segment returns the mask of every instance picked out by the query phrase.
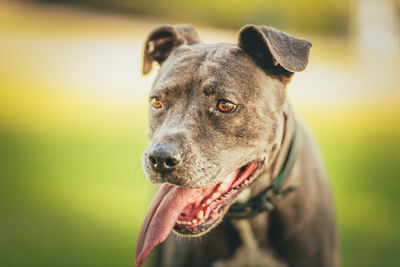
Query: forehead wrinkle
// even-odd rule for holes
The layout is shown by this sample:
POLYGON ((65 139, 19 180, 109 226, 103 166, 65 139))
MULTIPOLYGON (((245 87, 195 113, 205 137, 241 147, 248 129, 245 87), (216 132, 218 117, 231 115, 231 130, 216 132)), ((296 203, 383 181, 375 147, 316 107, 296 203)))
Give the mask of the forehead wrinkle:
POLYGON ((208 80, 204 82, 202 88, 203 86, 203 93, 208 96, 212 95, 216 93, 216 89, 218 86, 218 82, 214 80, 208 80))
POLYGON ((245 102, 245 98, 243 96, 243 92, 236 90, 232 90, 230 86, 229 87, 230 82, 226 81, 221 82, 214 79, 212 79, 204 82, 203 87, 203 92, 206 96, 210 96, 214 95, 215 96, 219 99, 223 99, 230 100, 237 102, 243 103, 245 102))
POLYGON ((230 84, 228 74, 225 69, 225 67, 222 63, 221 54, 224 54, 224 51, 220 51, 219 47, 215 47, 215 48, 209 51, 201 65, 198 67, 198 71, 199 79, 201 82, 202 92, 207 96, 216 94, 217 92, 230 84), (206 77, 205 79, 201 77, 206 77))
POLYGON ((174 90, 175 92, 178 85, 177 83, 172 81, 170 82, 165 81, 167 82, 162 82, 162 84, 158 84, 154 86, 152 92, 155 94, 163 94, 168 95, 172 93, 174 90))
POLYGON ((189 81, 177 82, 172 81, 170 82, 167 81, 158 86, 155 86, 152 91, 152 94, 156 94, 161 95, 166 97, 171 96, 180 96, 188 87, 189 81))
MULTIPOLYGON (((244 99, 242 90, 234 90, 233 88, 243 87, 239 85, 242 82, 236 80, 238 72, 238 66, 234 66, 226 60, 221 60, 221 56, 215 57, 216 54, 214 50, 205 62, 199 67, 199 71, 200 77, 206 77, 201 86, 203 94, 207 96, 216 95, 221 98, 229 98, 233 100, 232 98, 242 101, 244 99)), ((219 54, 223 54, 220 51, 219 54)))

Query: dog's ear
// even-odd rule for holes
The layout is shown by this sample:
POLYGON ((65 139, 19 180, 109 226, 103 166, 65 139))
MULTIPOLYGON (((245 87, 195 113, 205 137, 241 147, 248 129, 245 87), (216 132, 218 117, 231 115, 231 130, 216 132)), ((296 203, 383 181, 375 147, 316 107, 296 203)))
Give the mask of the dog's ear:
POLYGON ((200 42, 200 39, 197 33, 193 27, 189 25, 178 25, 176 26, 166 25, 155 28, 149 35, 145 43, 143 59, 143 74, 147 74, 152 68, 153 61, 157 62, 161 65, 168 57, 174 48, 183 44, 190 45, 200 42))
POLYGON ((238 45, 250 55, 263 69, 269 73, 280 76, 281 75, 289 77, 295 72, 298 72, 304 70, 308 62, 309 52, 312 45, 311 42, 293 37, 287 34, 270 27, 263 26, 247 25, 240 30, 238 40, 238 45))

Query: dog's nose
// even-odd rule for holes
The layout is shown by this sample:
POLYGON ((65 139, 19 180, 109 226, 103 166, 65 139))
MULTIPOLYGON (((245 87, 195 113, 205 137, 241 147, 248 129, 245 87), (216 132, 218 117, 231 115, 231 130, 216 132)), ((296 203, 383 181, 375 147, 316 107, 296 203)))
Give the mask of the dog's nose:
POLYGON ((180 157, 175 153, 170 145, 164 144, 166 145, 161 145, 157 146, 152 152, 148 154, 148 159, 150 164, 154 170, 160 173, 165 173, 170 172, 176 168, 180 161, 180 157))

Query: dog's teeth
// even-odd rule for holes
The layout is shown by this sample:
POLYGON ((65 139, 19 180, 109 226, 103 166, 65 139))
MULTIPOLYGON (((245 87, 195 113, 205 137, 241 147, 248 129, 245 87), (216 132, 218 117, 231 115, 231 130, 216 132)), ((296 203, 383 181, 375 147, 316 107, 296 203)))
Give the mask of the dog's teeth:
POLYGON ((206 202, 206 206, 207 205, 211 204, 212 200, 210 199, 209 198, 206 202))
POLYGON ((200 220, 204 217, 204 211, 202 210, 201 209, 197 216, 200 220))
POLYGON ((244 182, 245 185, 246 183, 246 185, 250 182, 246 179, 244 182))
POLYGON ((216 199, 220 197, 220 193, 216 192, 212 195, 213 200, 214 199, 216 199))
POLYGON ((192 223, 191 222, 187 222, 187 225, 191 225, 192 223))
POLYGON ((194 218, 192 221, 193 224, 196 224, 197 222, 196 218, 195 220, 194 218))
POLYGON ((205 207, 207 205, 203 204, 202 203, 202 207, 205 207))
POLYGON ((208 217, 209 216, 211 212, 211 208, 209 207, 207 207, 204 213, 205 217, 208 217))
POLYGON ((237 187, 236 185, 234 189, 239 189, 240 187, 238 184, 237 187))
POLYGON ((219 187, 219 190, 224 191, 228 188, 228 185, 224 183, 221 183, 219 187))

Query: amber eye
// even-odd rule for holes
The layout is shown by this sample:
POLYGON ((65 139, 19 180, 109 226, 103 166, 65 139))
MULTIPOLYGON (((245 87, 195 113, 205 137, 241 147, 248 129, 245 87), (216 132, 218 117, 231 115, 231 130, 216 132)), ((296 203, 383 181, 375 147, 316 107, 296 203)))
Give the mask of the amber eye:
POLYGON ((228 102, 224 100, 220 101, 219 101, 217 105, 218 110, 224 113, 228 113, 233 112, 236 108, 237 106, 235 104, 228 102))
POLYGON ((153 108, 157 109, 161 109, 163 105, 161 101, 157 98, 152 98, 151 100, 151 104, 153 108))

